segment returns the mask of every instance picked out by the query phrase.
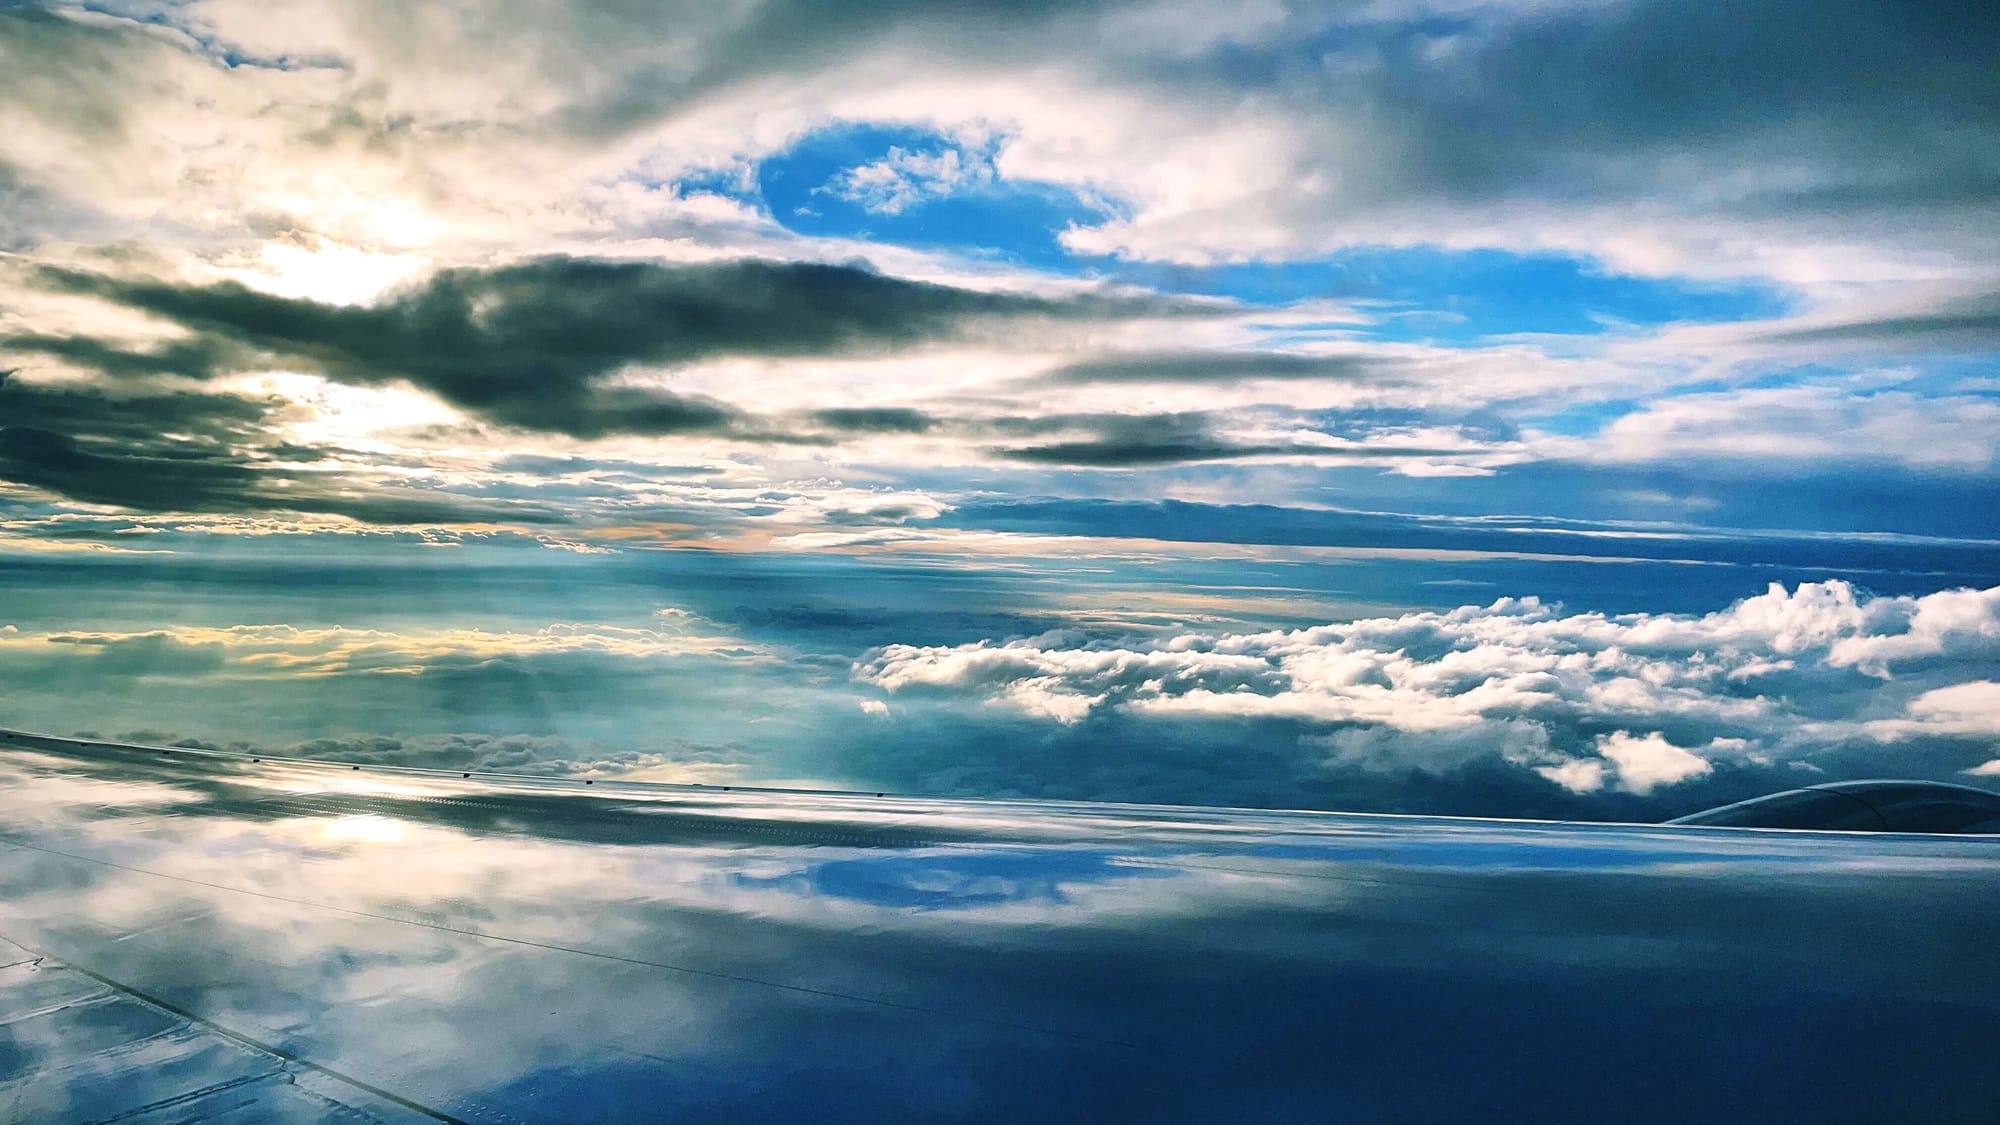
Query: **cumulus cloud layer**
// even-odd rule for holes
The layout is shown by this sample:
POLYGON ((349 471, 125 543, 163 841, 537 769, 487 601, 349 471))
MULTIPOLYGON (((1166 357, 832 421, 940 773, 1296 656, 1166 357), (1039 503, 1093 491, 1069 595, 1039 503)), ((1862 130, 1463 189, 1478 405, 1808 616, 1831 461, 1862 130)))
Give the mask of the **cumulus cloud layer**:
POLYGON ((1826 751, 1876 747, 1889 773, 1973 767, 1993 756, 1993 676, 2000 671, 2000 589, 1947 591, 1920 597, 1875 597, 1833 580, 1771 590, 1708 616, 1568 614, 1532 598, 1291 631, 1228 635, 1181 634, 1139 642, 1088 641, 1059 633, 1012 641, 944 647, 888 646, 855 667, 859 680, 893 694, 971 698, 1062 724, 1080 724, 1108 712, 1171 725, 1281 720, 1308 729, 1327 762, 1379 769, 1449 769, 1483 757, 1505 760, 1578 794, 1613 785, 1638 796, 1708 774, 1717 762, 1796 766, 1806 778, 1826 751))

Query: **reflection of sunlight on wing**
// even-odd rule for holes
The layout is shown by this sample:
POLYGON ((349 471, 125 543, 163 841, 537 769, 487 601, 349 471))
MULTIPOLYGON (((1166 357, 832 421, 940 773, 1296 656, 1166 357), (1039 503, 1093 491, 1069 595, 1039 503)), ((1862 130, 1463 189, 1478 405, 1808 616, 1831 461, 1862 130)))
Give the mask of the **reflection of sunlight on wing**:
POLYGON ((405 825, 399 820, 372 814, 361 814, 336 817, 325 822, 322 827, 325 838, 330 841, 365 843, 396 843, 404 839, 405 825))
POLYGON ((167 784, 127 779, 108 780, 52 773, 67 763, 56 755, 13 749, 9 757, 14 765, 25 768, 0 770, 0 785, 12 802, 8 813, 18 819, 57 821, 87 809, 100 818, 111 819, 123 814, 163 810, 171 806, 198 804, 205 797, 167 784))

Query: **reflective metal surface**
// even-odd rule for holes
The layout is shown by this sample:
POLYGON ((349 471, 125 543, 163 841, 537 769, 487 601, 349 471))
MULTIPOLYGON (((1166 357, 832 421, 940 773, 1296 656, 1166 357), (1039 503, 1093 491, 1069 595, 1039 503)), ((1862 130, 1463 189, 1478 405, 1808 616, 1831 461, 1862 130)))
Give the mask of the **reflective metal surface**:
POLYGON ((1676 825, 1948 834, 2000 834, 2000 795, 1971 787, 1928 781, 1877 780, 1836 783, 1785 791, 1692 814, 1669 822, 1676 825))
POLYGON ((1584 825, 745 792, 441 775, 67 743, 15 735, 0 741, 0 938, 0 1119, 86 1121, 144 1109, 140 1119, 537 1121, 999 1119, 1084 1120, 1986 1121, 2000 1119, 1990 1055, 2000 1036, 2000 840, 1584 825))

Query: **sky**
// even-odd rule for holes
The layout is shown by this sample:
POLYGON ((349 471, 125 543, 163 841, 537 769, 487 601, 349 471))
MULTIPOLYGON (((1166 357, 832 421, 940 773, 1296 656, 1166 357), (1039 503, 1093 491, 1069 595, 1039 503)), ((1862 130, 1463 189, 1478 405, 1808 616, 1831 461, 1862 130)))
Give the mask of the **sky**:
POLYGON ((408 765, 968 795, 1597 819, 1658 819, 1795 785, 1884 775, 2000 785, 2000 10, 1977 4, 1772 0, 1717 10, 1685 0, 1345 0, 1327 3, 586 2, 323 0, 0 4, 0 725, 408 765))

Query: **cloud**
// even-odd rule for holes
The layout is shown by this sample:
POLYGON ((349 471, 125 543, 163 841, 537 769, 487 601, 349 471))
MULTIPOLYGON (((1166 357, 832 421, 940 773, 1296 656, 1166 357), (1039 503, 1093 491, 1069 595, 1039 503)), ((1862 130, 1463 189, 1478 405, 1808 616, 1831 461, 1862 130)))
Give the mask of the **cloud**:
MULTIPOLYGON (((671 367, 724 356, 785 357, 879 352, 952 338, 981 318, 1054 319, 1137 314, 1163 305, 1102 297, 1056 299, 962 289, 886 276, 860 266, 753 260, 674 265, 545 257, 495 269, 448 269, 371 307, 336 306, 263 294, 238 283, 192 286, 49 269, 39 275, 45 284, 158 315, 225 344, 305 364, 343 382, 366 385, 405 380, 465 410, 511 427, 593 437, 609 434, 721 434, 746 429, 741 412, 713 399, 612 382, 609 377, 634 365, 671 367)), ((72 346, 69 358, 87 361, 95 352, 72 346)), ((866 414, 832 418, 866 425, 866 414)))
POLYGON ((2000 684, 1990 680, 1976 680, 1926 691, 1908 702, 1901 717, 1871 721, 1867 729, 1875 736, 1889 742, 1935 735, 1968 737, 1978 739, 2000 738, 2000 684))
POLYGON ((858 204, 869 212, 896 215, 914 206, 992 182, 991 165, 954 147, 935 152, 914 151, 893 145, 883 159, 844 170, 816 191, 858 204))
POLYGON ((379 524, 444 524, 503 521, 532 525, 563 522, 564 516, 542 505, 484 499, 397 484, 367 473, 314 466, 328 451, 291 445, 282 428, 296 406, 281 397, 183 391, 158 392, 104 388, 89 385, 29 383, 0 370, 0 478, 86 503, 149 511, 319 513, 379 524))
POLYGON ((1813 317, 1799 322, 1773 324, 1756 333, 1754 339, 1781 344, 1836 345, 1889 353, 1953 352, 2000 349, 2000 292, 1932 295, 1928 304, 1898 309, 1844 310, 1842 315, 1813 317))
POLYGON ((1299 447, 1276 444, 1256 444, 1229 440, 1213 434, 1206 419, 1170 416, 1166 417, 1113 417, 1103 420, 1100 434, 1086 439, 997 449, 996 454, 1003 459, 1027 463, 1090 468, 1129 468, 1281 456, 1300 453, 1299 447))
MULTIPOLYGON (((1588 795, 1603 790, 1609 777, 1615 777, 1620 787, 1629 793, 1645 797, 1661 786, 1669 786, 1714 773, 1714 767, 1709 758, 1668 742, 1658 732, 1639 737, 1622 730, 1599 736, 1595 742, 1596 758, 1573 758, 1556 764, 1535 767, 1533 772, 1575 794, 1588 795)), ((1716 739, 1705 749, 1712 755, 1740 752, 1748 745, 1742 740, 1716 739)))
POLYGON ((987 423, 994 429, 1034 432, 1065 429, 1086 431, 1088 436, 1075 440, 994 449, 994 454, 1005 461, 1092 468, 1128 468, 1264 458, 1389 460, 1461 456, 1483 452, 1476 446, 1453 447, 1403 444, 1393 440, 1353 441, 1302 427, 1273 433, 1270 426, 1238 436, 1218 434, 1217 418, 1203 414, 1103 415, 1084 416, 1051 415, 1038 419, 1003 419, 987 423))
MULTIPOLYGON (((595 11, 591 19, 518 11, 494 0, 421 16, 387 8, 311 2, 277 29, 254 4, 213 0, 183 11, 119 5, 7 15, 16 146, 22 179, 127 214, 165 200, 165 216, 200 230, 259 215, 335 237, 443 230, 455 235, 700 229, 688 196, 657 186, 687 172, 752 163, 833 122, 924 124, 950 135, 993 135, 993 173, 1002 180, 1064 185, 1101 203, 1106 219, 1076 223, 1064 236, 1077 251, 1181 262, 1304 258, 1358 243, 1562 249, 1642 272, 1781 277, 1802 284, 1991 271, 1996 196, 1987 163, 2000 115, 1987 78, 1997 61, 1989 15, 1975 9, 1914 13, 1888 0, 1777 0, 1731 21, 1707 21, 1692 2, 1248 6, 1227 20, 1169 5, 1020 3, 990 9, 931 4, 841 12, 798 2, 595 11), (341 182, 380 206, 344 209, 326 196, 341 182)), ((857 194, 893 208, 973 167, 912 149, 851 172, 857 194)))
POLYGON ((1541 451, 1546 455, 1579 454, 1593 461, 1756 460, 1792 471, 1813 463, 1876 462, 1971 474, 1988 472, 2000 457, 2000 404, 1984 394, 1921 393, 1902 388, 1862 390, 1810 383, 1791 387, 1743 389, 1663 397, 1610 423, 1597 435, 1580 443, 1550 442, 1541 451))
POLYGON ((1591 759, 1571 759, 1556 765, 1539 766, 1534 770, 1538 775, 1575 794, 1590 794, 1601 790, 1605 784, 1606 764, 1602 761, 1591 759))
POLYGON ((339 627, 301 628, 287 625, 187 626, 141 633, 84 632, 0 633, 0 652, 49 651, 52 646, 90 655, 98 669, 119 672, 142 670, 165 676, 203 675, 228 665, 244 671, 280 671, 289 676, 416 675, 429 668, 501 658, 581 653, 626 660, 695 656, 720 659, 754 659, 764 652, 759 646, 719 631, 711 624, 683 613, 664 620, 662 629, 643 629, 605 625, 558 624, 528 632, 454 628, 409 632, 339 627))
MULTIPOLYGON (((688 613, 657 617, 648 627, 597 622, 481 628, 447 616, 417 623, 426 599, 414 589, 379 578, 370 603, 407 606, 403 627, 252 625, 71 629, 0 627, 0 674, 10 685, 10 722, 43 729, 105 729, 103 723, 273 747, 312 738, 346 743, 390 736, 409 742, 406 763, 424 764, 418 735, 481 732, 493 739, 558 737, 615 750, 662 756, 677 747, 724 745, 742 736, 745 713, 780 717, 789 725, 813 694, 803 690, 776 704, 767 699, 780 650, 688 613), (90 716, 79 716, 74 703, 81 693, 99 701, 90 716), (218 710, 218 697, 236 701, 218 710), (666 729, 661 715, 677 716, 666 729)), ((254 598, 241 582, 217 587, 231 603, 254 598)), ((767 746, 760 756, 769 776, 781 774, 767 746)))
POLYGON ((29 334, 0 337, 0 351, 46 355, 117 379, 156 375, 176 375, 200 379, 226 368, 232 358, 228 349, 219 341, 198 338, 171 341, 147 350, 124 348, 86 337, 29 334))
POLYGON ((2000 735, 2000 684, 1993 681, 1974 681, 1928 691, 1909 702, 1906 710, 1913 718, 1961 725, 1967 732, 2000 735))
MULTIPOLYGON (((1686 0, 1608 5, 1486 6, 1443 25, 1408 17, 1349 27, 1326 9, 1297 12, 1280 45, 1258 53, 1272 65, 1243 75, 1220 50, 1189 66, 1154 71, 1179 78, 1180 139, 1139 132, 1118 148, 1132 163, 1119 180, 1133 215, 1070 234, 1077 248, 1199 261, 1364 241, 1435 241, 1455 245, 1561 245, 1640 272, 1758 273, 1802 282, 1973 267, 1991 251, 1950 241, 1974 215, 1992 217, 1997 197, 1974 152, 2000 129, 2000 107, 1982 76, 1996 62, 1989 16, 1910 16, 1900 5, 1857 0, 1826 6, 1786 0, 1723 23, 1701 23, 1686 0), (1285 94, 1230 112, 1221 92, 1269 91, 1275 73, 1292 77, 1285 94), (1194 153, 1219 139, 1235 174, 1194 171, 1194 153)), ((1084 164, 1117 142, 1075 156, 1026 136, 1000 167, 1053 178, 1082 177, 1084 164)))
POLYGON ((922 411, 910 408, 879 407, 875 408, 833 408, 816 411, 809 416, 811 421, 835 430, 853 433, 899 433, 922 434, 937 427, 938 419, 922 411))
MULTIPOLYGON (((1174 304, 1118 302, 1084 287, 1124 267, 1076 259, 1061 278, 1002 264, 1010 248, 958 242, 933 252, 803 236, 759 210, 759 175, 816 130, 883 125, 938 134, 850 168, 835 186, 888 209, 985 181, 1061 186, 1086 203, 1064 235, 1077 251, 1183 263, 1318 259, 1345 246, 1552 249, 1648 272, 1779 276, 1841 294, 1918 277, 1947 287, 1874 316, 1881 333, 1984 331, 1991 256, 1965 240, 1993 203, 1971 175, 1992 122, 1973 67, 1913 65, 1939 49, 1938 29, 1856 0, 1806 38, 1854 53, 1856 75, 1823 66, 1768 12, 1713 28, 1676 0, 1616 4, 1400 6, 1258 5, 1224 18, 1177 6, 1014 4, 997 13, 933 5, 839 14, 793 3, 597 12, 589 21, 501 10, 485 0, 424 16, 310 0, 283 29, 233 0, 178 9, 116 4, 7 12, 0 31, 18 65, 0 91, 18 140, 0 190, 113 219, 93 231, 50 212, 38 254, 73 266, 56 277, 180 325, 185 337, 135 343, 25 316, 4 326, 8 353, 128 380, 296 367, 358 387, 411 383, 485 423, 594 441, 633 437, 807 447, 768 455, 890 468, 1176 469, 1199 464, 1391 462, 1399 476, 1465 479, 1572 448, 1437 440, 1475 403, 1519 431, 1552 399, 1638 396, 1698 375, 1680 360, 1587 357, 1518 344, 1472 349, 1357 344, 1388 321, 1320 300, 1206 331, 1104 330, 1103 347, 1039 349, 1030 321, 1112 321, 1174 304), (999 444, 976 432, 996 416, 1046 412, 1050 383, 1065 387, 1064 411, 1135 417, 1119 431, 999 444), (163 277, 239 279, 237 286, 83 276, 60 235, 149 259, 163 277), (1706 68, 1756 63, 1758 87, 1782 95, 1750 112, 1732 80, 1683 89, 1682 39, 1706 68), (1383 409, 1426 414, 1327 450, 1315 414, 1383 409), (1937 111, 1909 159, 1875 159, 1911 104, 1937 111), (1897 195, 1882 178, 1957 182, 1958 193, 1897 195), (1620 57, 1687 95, 1665 107, 1620 57), (902 274, 785 259, 842 260, 860 252, 902 274), (1157 418, 1200 415, 1213 421, 1164 432, 1157 418), (833 379, 814 360, 855 364, 833 379)), ((1976 468, 1992 461, 1976 394, 1933 411, 1913 388, 1914 409, 1855 394, 1839 410, 1749 398, 1733 431, 1680 403, 1577 455, 1593 461, 1753 456, 1791 464, 1865 447, 1907 464, 1976 468), (1844 443, 1833 437, 1873 413, 1891 440, 1844 443)), ((1817 315, 1759 327, 1778 336, 1853 329, 1817 315)), ((1227 273, 1132 272, 1210 292, 1227 273)))
POLYGON ((854 666, 859 683, 918 701, 975 701, 1070 727, 1110 719, 1210 730, 1231 724, 1287 724, 1308 734, 1330 763, 1379 771, 1456 769, 1483 758, 1530 771, 1574 793, 1593 793, 1612 781, 1636 797, 1709 775, 1719 764, 1763 768, 1814 761, 1918 734, 1932 740, 1926 755, 1903 765, 1933 772, 1962 768, 1992 726, 1983 719, 1994 685, 1981 675, 2000 667, 2000 589, 1947 591, 1920 597, 1871 596, 1832 580, 1770 591, 1708 615, 1564 613, 1533 598, 1279 632, 1215 635, 1187 633, 1124 641, 1064 633, 953 646, 887 645, 854 666))
MULTIPOLYGON (((1713 767, 1706 758, 1670 743, 1657 733, 1636 737, 1627 732, 1619 731, 1598 738, 1597 752, 1614 766, 1621 785, 1633 793, 1644 795, 1661 785, 1670 785, 1712 772, 1713 767)), ((1741 747, 1740 741, 1729 745, 1741 747)))
MULTIPOLYGON (((745 620, 833 641, 784 692, 744 686, 744 711, 821 690, 869 643, 936 647, 1078 622, 1231 621, 1182 647, 1091 631, 993 650, 962 682, 903 682, 892 724, 841 698, 825 706, 828 755, 867 745, 847 764, 957 790, 1629 814, 1872 759, 1932 772, 1966 768, 1992 668, 1983 590, 1897 600, 1822 582, 1738 610, 1822 625, 1652 615, 1599 619, 1520 600, 1460 617, 1408 615, 1375 580, 1407 559, 1507 592, 1567 586, 1599 607, 1688 607, 1687 588, 1755 564, 1760 579, 1861 575, 1902 592, 1991 583, 1996 426, 1990 372, 2000 240, 1993 16, 1869 0, 1776 0, 1722 21, 1688 0, 1310 3, 664 3, 541 7, 491 0, 433 6, 298 0, 280 21, 251 0, 51 2, 0 9, 0 289, 0 509, 8 535, 91 543, 394 560, 543 542, 538 564, 652 574, 727 553, 748 577, 866 552, 921 608, 893 617, 844 603, 819 574, 745 620), (1188 573, 1298 566, 1300 591, 1218 611, 1210 595, 1158 588, 1188 573), (1299 643, 1250 630, 1354 613, 1386 615, 1299 643), (1071 619, 1051 607, 1092 599, 1081 558, 1131 592, 1071 619), (1033 593, 961 595, 976 562, 1033 593), (826 207, 811 223, 774 209, 778 183, 826 207)), ((268 712, 395 691, 414 728, 538 723, 613 703, 617 653, 470 641, 427 659, 404 641, 348 638, 270 650, 268 712)), ((22 656, 21 674, 97 661, 106 677, 199 654, 143 635, 179 606, 119 601, 135 615, 22 656)), ((493 632, 529 634, 574 608, 533 597, 493 632)), ((333 620, 288 604, 252 621, 333 620)), ((706 692, 660 676, 628 690, 706 692)), ((200 677, 250 676, 234 655, 200 677)))

